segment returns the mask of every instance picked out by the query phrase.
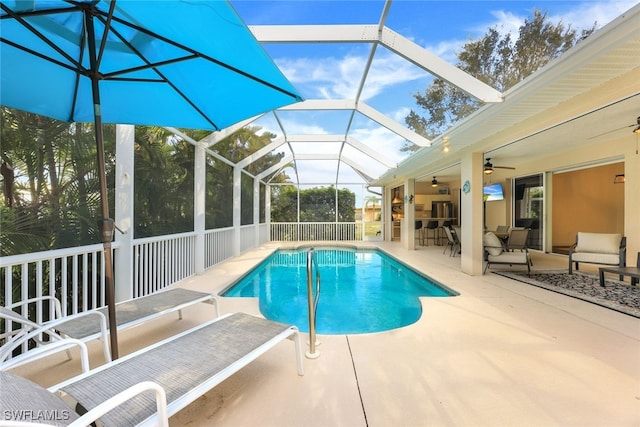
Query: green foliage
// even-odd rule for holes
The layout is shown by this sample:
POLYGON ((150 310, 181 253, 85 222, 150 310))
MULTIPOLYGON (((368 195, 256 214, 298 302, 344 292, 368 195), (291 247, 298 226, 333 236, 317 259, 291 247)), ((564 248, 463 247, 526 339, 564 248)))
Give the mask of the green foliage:
POLYGON ((135 135, 134 210, 136 238, 187 232, 193 230, 193 196, 194 192, 193 169, 194 147, 185 141, 174 137, 164 129, 152 127, 136 127, 135 135))
MULTIPOLYGON (((100 196, 97 173, 94 129, 91 124, 70 124, 3 107, 0 109, 2 124, 2 144, 1 159, 4 164, 2 172, 3 197, 0 201, 0 254, 4 256, 99 243, 96 221, 100 216, 100 196)), ((137 238, 193 231, 194 199, 194 146, 159 127, 136 127, 134 154, 134 234, 137 238)), ((229 165, 208 155, 206 178, 206 226, 211 229, 233 225, 233 171, 229 165)), ((211 149, 235 163, 272 142, 274 135, 260 132, 260 127, 244 128, 216 145, 211 149)), ((103 129, 110 215, 114 215, 115 150, 115 125, 105 125, 103 129)), ((253 181, 243 173, 242 186, 242 224, 253 223, 253 181)), ((271 153, 248 165, 247 172, 255 174, 282 160, 283 153, 271 153)), ((195 140, 201 140, 210 134, 204 131, 184 131, 195 140)), ((286 175, 274 176, 271 182, 284 182, 286 175)), ((260 202, 264 208, 264 195, 260 202)))
MULTIPOLYGON (((0 246, 2 255, 8 255, 89 244, 98 242, 95 220, 100 209, 93 127, 87 125, 70 124, 3 107, 0 111, 2 124, 2 164, 3 197, 0 203, 3 208, 0 212, 0 246)), ((114 126, 105 126, 104 131, 108 181, 113 182, 112 156, 114 144, 114 126)))
MULTIPOLYGON (((510 34, 500 34, 497 28, 491 28, 481 39, 468 41, 457 55, 458 59, 457 67, 499 91, 504 92, 562 54, 578 42, 587 37, 595 30, 595 26, 580 33, 561 22, 554 24, 548 22, 547 14, 534 10, 533 17, 527 18, 519 30, 518 36, 514 41, 510 34)), ((481 106, 482 102, 437 77, 424 92, 413 94, 420 111, 412 110, 405 119, 406 124, 416 132, 428 138, 432 138, 445 132, 452 124, 469 115, 481 106)), ((418 147, 411 144, 403 146, 403 151, 415 151, 418 147)))
MULTIPOLYGON (((300 190, 300 222, 335 222, 355 222, 355 194, 347 189, 338 189, 331 187, 318 187, 300 190), (336 210, 336 190, 338 198, 338 206, 336 210)), ((298 193, 295 186, 280 186, 277 194, 272 197, 272 222, 297 222, 298 193)))

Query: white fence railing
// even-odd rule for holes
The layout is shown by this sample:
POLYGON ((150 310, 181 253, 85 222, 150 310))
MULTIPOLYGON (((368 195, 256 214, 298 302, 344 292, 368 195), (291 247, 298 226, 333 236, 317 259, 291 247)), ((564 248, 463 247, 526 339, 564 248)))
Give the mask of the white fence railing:
POLYGON ((135 298, 153 293, 195 274, 195 266, 194 262, 195 254, 195 232, 139 239, 134 240, 133 289, 133 297, 135 298))
POLYGON ((363 223, 271 223, 271 241, 336 241, 363 240, 363 223))
POLYGON ((209 268, 232 257, 234 255, 233 250, 234 229, 231 227, 213 230, 210 230, 205 233, 205 263, 204 267, 209 268))
MULTIPOLYGON (((88 246, 4 257, 0 258, 0 272, 2 283, 2 289, 3 305, 9 305, 32 298, 47 296, 57 297, 61 302, 62 315, 73 314, 105 305, 104 269, 103 244, 97 244, 88 246)), ((40 309, 34 316, 37 321, 49 320, 49 317, 40 309)), ((119 246, 114 242, 111 246, 115 249, 119 246)))

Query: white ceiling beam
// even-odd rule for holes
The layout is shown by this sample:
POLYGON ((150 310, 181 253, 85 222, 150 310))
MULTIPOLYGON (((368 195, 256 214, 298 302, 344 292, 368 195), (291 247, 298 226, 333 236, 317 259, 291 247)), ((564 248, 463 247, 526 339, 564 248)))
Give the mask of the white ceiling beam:
POLYGON ((285 167, 292 162, 293 162, 294 159, 292 155, 289 155, 282 159, 281 161, 262 172, 256 176, 258 179, 263 180, 272 173, 273 173, 285 167))
POLYGON ((310 99, 285 106, 278 109, 278 111, 302 111, 307 110, 311 111, 334 110, 352 110, 356 108, 356 104, 355 100, 350 100, 342 99, 344 100, 322 99, 310 99))
POLYGON ((312 143, 321 142, 336 142, 340 143, 345 141, 345 135, 341 134, 296 134, 292 135, 287 135, 287 142, 308 142, 312 143))
POLYGON ((425 70, 445 80, 471 95, 486 103, 498 103, 503 101, 503 95, 498 91, 451 64, 406 38, 386 27, 382 31, 380 43, 397 54, 425 70))
POLYGON ((355 174, 359 175, 365 182, 365 183, 369 184, 374 181, 374 178, 365 174, 362 172, 356 169, 353 170, 357 173, 355 174))
POLYGON ((359 164, 348 157, 343 155, 341 160, 352 168, 362 176, 362 174, 363 174, 369 177, 368 182, 372 180, 371 176, 375 176, 375 172, 369 170, 365 167, 359 164))
POLYGON ((357 103, 352 100, 334 100, 317 99, 313 100, 307 100, 280 108, 280 111, 309 110, 313 111, 324 110, 350 110, 355 109, 362 114, 401 137, 421 147, 431 145, 429 140, 416 133, 380 112, 362 102, 357 103))
POLYGON ((356 42, 360 43, 365 42, 374 42, 378 41, 378 25, 257 25, 248 27, 260 43, 321 43, 356 42))
POLYGON ((258 150, 250 155, 246 157, 237 163, 237 167, 244 168, 250 164, 262 157, 277 149, 286 143, 284 136, 280 136, 275 138, 271 143, 258 150))
POLYGON ((380 32, 377 25, 274 25, 272 26, 249 26, 258 41, 265 43, 349 43, 378 42, 387 48, 426 71, 443 79, 484 102, 490 103, 503 102, 503 96, 500 92, 463 71, 420 46, 385 26, 380 32))
POLYGON ((200 141, 206 144, 207 148, 210 148, 217 143, 223 140, 231 135, 235 132, 243 128, 259 118, 264 114, 260 114, 262 115, 257 115, 237 123, 219 131, 215 131, 200 141))
POLYGON ((382 154, 357 140, 356 138, 349 136, 347 138, 347 144, 351 146, 366 155, 372 158, 382 164, 388 168, 393 168, 397 167, 397 163, 390 162, 382 154))
POLYGON ((362 102, 360 102, 357 107, 357 111, 374 121, 405 139, 421 147, 430 146, 431 142, 422 136, 414 132, 392 119, 375 109, 362 102))
POLYGON ((348 157, 343 155, 342 156, 333 154, 300 154, 295 156, 295 161, 339 161, 343 162, 351 167, 355 170, 357 170, 369 176, 374 176, 375 173, 362 166, 348 157))
POLYGON ((307 153, 303 153, 301 154, 297 154, 295 155, 295 159, 296 161, 303 160, 340 160, 340 156, 337 154, 321 154, 307 153))

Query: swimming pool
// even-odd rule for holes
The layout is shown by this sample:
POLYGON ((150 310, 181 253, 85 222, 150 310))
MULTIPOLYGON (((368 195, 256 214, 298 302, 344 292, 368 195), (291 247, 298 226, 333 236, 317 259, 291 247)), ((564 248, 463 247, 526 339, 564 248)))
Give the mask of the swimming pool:
MULTIPOLYGON (((383 252, 375 249, 365 249, 326 247, 315 247, 315 262, 321 277, 321 289, 316 318, 317 332, 321 334, 354 334, 384 331, 409 325, 417 321, 422 313, 422 307, 418 297, 441 297, 456 296, 456 292, 419 273, 383 252)), ((293 250, 278 250, 240 280, 221 293, 225 297, 258 297, 260 312, 268 319, 296 325, 302 332, 308 332, 308 315, 306 258, 309 247, 293 250)))

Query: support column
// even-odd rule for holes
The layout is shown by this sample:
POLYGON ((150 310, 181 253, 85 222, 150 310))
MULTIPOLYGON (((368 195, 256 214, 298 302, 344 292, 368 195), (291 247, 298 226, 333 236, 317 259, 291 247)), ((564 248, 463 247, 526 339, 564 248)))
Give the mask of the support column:
MULTIPOLYGON (((638 190, 640 183, 640 155, 638 152, 638 147, 640 136, 636 134, 629 137, 635 139, 635 144, 630 141, 626 145, 624 159, 624 172, 625 176, 624 191, 624 234, 627 236, 640 236, 640 221, 638 221, 638 214, 640 211, 640 197, 638 197, 638 190)), ((640 241, 636 238, 631 238, 627 237, 627 252, 626 266, 635 266, 637 261, 637 254, 640 253, 640 241)))
POLYGON ((463 272, 473 276, 482 274, 484 257, 483 246, 484 219, 483 214, 483 153, 469 153, 463 157, 461 167, 461 180, 462 184, 461 205, 460 209, 461 217, 461 268, 463 272))
POLYGON ((271 213, 271 186, 266 184, 265 191, 265 222, 267 229, 266 238, 267 242, 271 242, 271 226, 270 228, 271 223, 270 219, 271 213))
POLYGON ((115 230, 115 241, 119 246, 115 252, 114 264, 118 267, 114 269, 115 302, 133 299, 133 251, 134 229, 133 225, 134 217, 134 143, 135 127, 131 125, 116 125, 116 165, 115 182, 115 224, 122 232, 115 230))
POLYGON ((404 196, 403 200, 404 204, 404 219, 402 222, 401 238, 404 248, 408 250, 415 250, 415 211, 414 207, 415 189, 415 179, 410 179, 404 181, 404 196))
POLYGON ((254 237, 254 246, 258 246, 260 243, 260 180, 254 176, 253 181, 253 215, 254 237))
POLYGON ((205 248, 206 244, 205 240, 206 218, 205 210, 206 202, 206 153, 204 145, 201 143, 195 144, 194 167, 194 227, 195 237, 194 260, 194 270, 196 274, 202 274, 205 270, 205 248))
POLYGON ((233 169, 233 251, 233 255, 236 256, 240 254, 241 242, 241 168, 236 166, 233 169))

